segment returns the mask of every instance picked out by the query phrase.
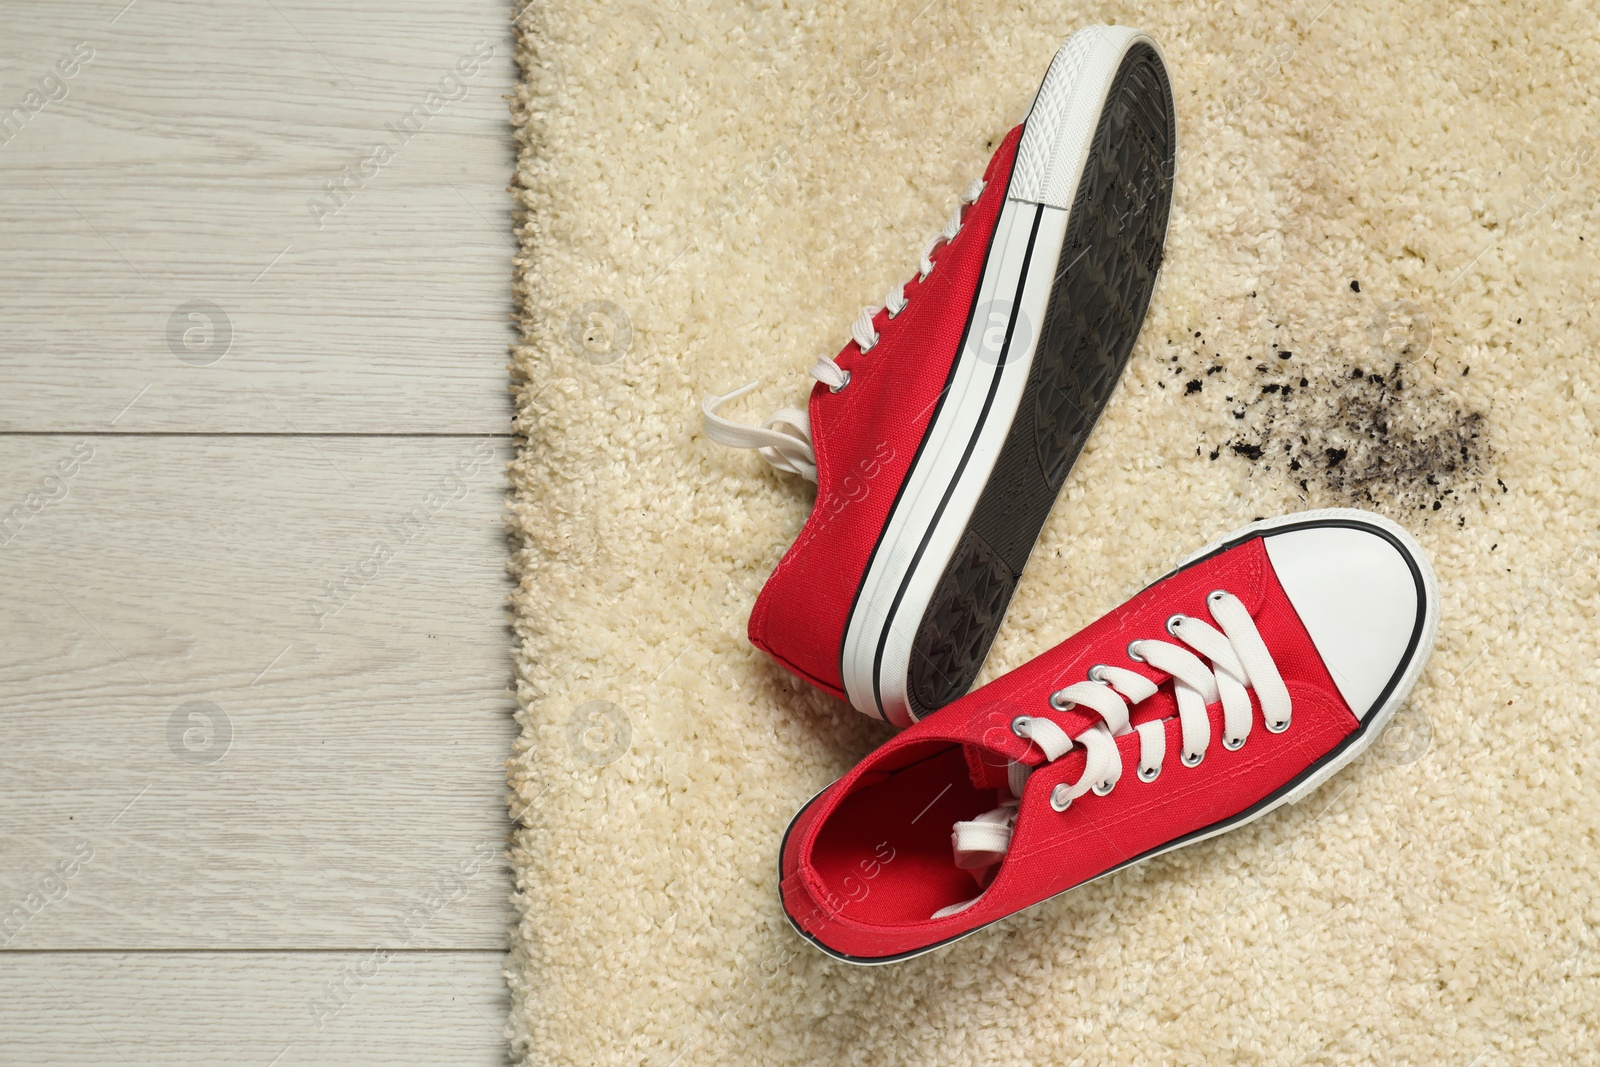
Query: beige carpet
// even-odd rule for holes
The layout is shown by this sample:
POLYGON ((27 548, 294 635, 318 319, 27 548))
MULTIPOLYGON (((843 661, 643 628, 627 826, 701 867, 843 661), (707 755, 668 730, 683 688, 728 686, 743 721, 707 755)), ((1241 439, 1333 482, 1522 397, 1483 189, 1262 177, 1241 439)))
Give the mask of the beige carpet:
POLYGON ((522 253, 515 518, 521 739, 510 765, 520 917, 509 967, 514 1052, 528 1064, 615 1064, 1600 1063, 1600 674, 1596 632, 1600 499, 1595 294, 1600 238, 1596 20, 1589 6, 1342 1, 1295 10, 1256 4, 854 2, 834 8, 761 2, 534 3, 519 16, 522 253), (1057 643, 1201 544, 1258 516, 1335 503, 1372 506, 1406 524, 1430 551, 1444 591, 1444 620, 1430 669, 1380 746, 1309 800, 1237 833, 1099 882, 931 956, 876 970, 834 964, 802 944, 782 920, 773 878, 778 837, 797 805, 884 739, 883 727, 792 680, 745 641, 752 598, 807 514, 810 487, 699 436, 697 399, 759 377, 763 385, 730 412, 753 421, 805 397, 809 361, 842 345, 855 312, 912 271, 917 251, 1026 104, 1060 39, 1096 20, 1141 25, 1163 41, 1179 108, 1180 158, 1166 265, 1127 373, 1046 528, 987 667, 988 678, 1057 643))

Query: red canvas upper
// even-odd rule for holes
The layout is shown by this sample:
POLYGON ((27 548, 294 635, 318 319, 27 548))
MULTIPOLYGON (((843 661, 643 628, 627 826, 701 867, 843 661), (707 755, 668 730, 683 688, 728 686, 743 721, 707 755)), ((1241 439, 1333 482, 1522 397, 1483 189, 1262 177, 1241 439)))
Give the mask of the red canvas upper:
POLYGON ((749 638, 797 676, 844 699, 839 656, 853 599, 947 382, 963 336, 1005 194, 1021 129, 1019 125, 1002 141, 984 173, 985 189, 966 214, 957 236, 933 254, 935 270, 922 281, 914 276, 904 289, 909 304, 893 318, 881 310, 873 323, 881 340, 865 354, 852 339, 838 354, 837 363, 851 375, 849 385, 835 393, 820 382, 813 390, 808 407, 816 459, 818 491, 813 511, 798 537, 772 573, 751 611, 749 638))
MULTIPOLYGON (((859 958, 891 957, 943 942, 1063 891, 1159 846, 1246 810, 1290 782, 1359 727, 1275 575, 1259 536, 1156 583, 1062 644, 897 735, 812 801, 796 820, 786 839, 781 862, 783 906, 801 929, 837 953, 859 958), (1254 723, 1244 747, 1230 753, 1216 741, 1222 730, 1221 704, 1209 706, 1213 741, 1198 767, 1179 763, 1180 733, 1169 677, 1126 654, 1130 640, 1169 640, 1164 623, 1175 613, 1209 620, 1205 597, 1218 588, 1235 594, 1248 609, 1288 688, 1293 708, 1291 727, 1277 735, 1263 728, 1258 696, 1251 690, 1254 723), (1010 729, 1017 715, 1052 718, 1074 737, 1101 720, 1088 709, 1052 710, 1049 694, 1085 677, 1096 663, 1124 667, 1162 684, 1160 692, 1130 709, 1134 724, 1165 719, 1168 757, 1158 778, 1147 784, 1129 771, 1107 795, 1083 794, 1063 812, 1053 811, 1048 798, 1056 784, 1078 782, 1086 762, 1081 746, 1053 762, 1010 729), (951 857, 951 827, 991 809, 1013 759, 1037 768, 1025 785, 1009 851, 979 901, 956 915, 932 920, 934 911, 977 896, 978 884, 951 857)), ((1139 760, 1139 736, 1130 734, 1115 739, 1126 769, 1139 760)))

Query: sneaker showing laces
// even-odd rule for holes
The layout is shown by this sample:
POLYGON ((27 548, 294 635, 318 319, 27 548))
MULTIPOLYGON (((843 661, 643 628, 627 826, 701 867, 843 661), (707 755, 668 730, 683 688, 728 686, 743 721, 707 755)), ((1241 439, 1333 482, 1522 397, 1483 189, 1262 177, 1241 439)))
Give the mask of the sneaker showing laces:
POLYGON ((886 963, 937 948, 1012 913, 1131 864, 1238 827, 1310 793, 1374 741, 1417 679, 1433 643, 1440 608, 1434 576, 1421 548, 1398 526, 1369 512, 1329 509, 1257 523, 1211 546, 1066 642, 896 736, 806 805, 790 824, 780 851, 780 897, 789 919, 817 948, 851 963, 886 963))
POLYGON ((798 676, 896 725, 907 725, 968 691, 984 658, 1053 501, 1120 375, 1141 326, 1161 262, 1174 176, 1174 107, 1162 57, 1150 37, 1126 27, 1081 30, 1060 48, 1022 124, 1010 131, 947 224, 924 248, 916 275, 860 314, 839 356, 816 360, 809 410, 782 409, 762 426, 743 425, 719 414, 719 408, 755 385, 703 401, 704 433, 720 443, 757 449, 772 466, 818 482, 810 519, 767 582, 750 618, 750 639, 798 676))

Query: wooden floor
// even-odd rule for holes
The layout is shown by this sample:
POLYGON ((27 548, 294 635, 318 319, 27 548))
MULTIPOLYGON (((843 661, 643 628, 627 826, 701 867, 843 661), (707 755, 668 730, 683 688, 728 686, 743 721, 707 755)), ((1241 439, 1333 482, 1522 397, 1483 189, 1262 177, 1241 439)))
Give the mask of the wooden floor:
POLYGON ((513 82, 507 5, 486 0, 272 0, 201 5, 177 0, 1 1, 0 28, 0 1060, 7 1064, 504 1064, 506 897, 504 763, 513 736, 502 468, 511 451, 507 383, 512 145, 504 97, 513 82))

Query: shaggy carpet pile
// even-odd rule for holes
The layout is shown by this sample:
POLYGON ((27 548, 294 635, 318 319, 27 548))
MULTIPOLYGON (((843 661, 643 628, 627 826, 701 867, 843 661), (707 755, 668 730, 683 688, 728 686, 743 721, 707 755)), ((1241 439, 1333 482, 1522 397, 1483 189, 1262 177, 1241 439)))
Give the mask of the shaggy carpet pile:
POLYGON ((537 0, 519 12, 517 427, 527 442, 513 468, 520 741, 509 764, 519 916, 510 963, 513 1052, 527 1064, 1471 1064, 1594 1063, 1600 1035, 1600 641, 1600 452, 1597 371, 1597 25, 1589 5, 1423 2, 1046 3, 537 0), (862 970, 824 959, 788 929, 773 882, 778 837, 797 806, 885 738, 884 727, 799 683, 747 644, 744 628, 754 596, 807 515, 812 487, 699 434, 698 399, 757 378, 761 386, 725 411, 749 422, 805 400, 813 357, 838 351, 856 312, 913 271, 917 252, 1023 110, 1060 41, 1095 21, 1139 25, 1163 43, 1179 111, 1177 186, 1164 269, 1128 371, 1059 499, 991 654, 984 679, 1021 664, 1113 607, 1195 548, 1256 518, 1314 506, 1363 505, 1403 522, 1432 554, 1445 605, 1437 648, 1421 683, 1374 750, 1307 800, 1237 832, 1099 881, 932 955, 862 970))

